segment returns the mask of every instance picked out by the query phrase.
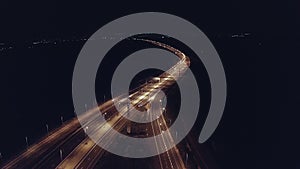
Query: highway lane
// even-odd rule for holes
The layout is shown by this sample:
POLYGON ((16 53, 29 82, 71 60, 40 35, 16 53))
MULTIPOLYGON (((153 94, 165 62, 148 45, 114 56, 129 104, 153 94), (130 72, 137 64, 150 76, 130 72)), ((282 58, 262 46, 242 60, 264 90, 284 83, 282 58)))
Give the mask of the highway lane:
MULTIPOLYGON (((157 149, 162 149, 166 151, 165 153, 161 154, 158 155, 159 160, 161 169, 185 169, 185 166, 182 158, 177 147, 178 146, 175 146, 167 151, 167 147, 171 147, 170 146, 175 144, 172 136, 168 128, 164 115, 160 116, 160 118, 153 120, 156 117, 152 117, 157 113, 153 112, 149 113, 152 123, 151 121, 151 126, 153 134, 154 135, 159 135, 163 133, 168 137, 157 137, 157 139, 155 139, 157 151, 159 150, 157 149)), ((153 110, 154 111, 163 111, 161 105, 157 103, 158 107, 157 105, 153 110)), ((160 99, 162 98, 157 98, 160 99)))
MULTIPOLYGON (((36 164, 31 168, 35 168, 39 169, 50 168, 54 168, 59 164, 61 160, 59 156, 60 150, 62 150, 63 154, 63 158, 64 158, 73 151, 74 148, 79 144, 86 138, 86 134, 84 133, 84 129, 87 128, 89 127, 87 126, 96 125, 98 121, 94 120, 87 123, 81 127, 75 132, 66 139, 59 145, 51 152, 45 156, 36 164)), ((104 109, 107 110, 113 106, 111 105, 107 107, 104 109)))
MULTIPOLYGON (((84 158, 82 158, 76 166, 75 168, 80 169, 93 168, 96 164, 97 160, 101 158, 102 156, 107 151, 99 147, 95 142, 92 148, 92 149, 85 154, 84 158)), ((128 120, 124 119, 122 115, 118 115, 111 120, 114 120, 115 118, 119 120, 115 122, 111 128, 109 125, 109 128, 105 131, 104 131, 102 135, 99 135, 96 137, 100 138, 98 142, 103 141, 106 143, 108 144, 106 144, 108 147, 113 140, 115 136, 111 133, 112 127, 113 127, 116 131, 120 132, 125 126, 127 124, 128 120)), ((126 112, 125 108, 124 110, 124 114, 126 112)))
MULTIPOLYGON (((89 138, 87 138, 79 144, 57 167, 58 169, 62 169, 62 168, 66 169, 71 168, 75 168, 81 163, 83 159, 85 159, 88 154, 95 148, 97 144, 92 140, 89 138)), ((94 124, 96 125, 95 130, 92 134, 97 138, 100 138, 99 142, 100 141, 106 137, 109 133, 110 130, 112 130, 112 127, 117 126, 119 123, 122 116, 118 114, 119 115, 114 116, 107 122, 103 124, 94 124)))
MULTIPOLYGON (((105 150, 104 150, 97 145, 97 143, 93 142, 91 139, 87 138, 78 145, 63 161, 63 162, 58 165, 57 169, 65 168, 63 169, 74 168, 93 168, 94 165, 96 165, 97 159, 101 158, 101 157, 105 152, 105 150)), ((129 121, 125 118, 124 119, 124 114, 128 112, 127 107, 127 105, 123 105, 121 109, 122 111, 120 112, 116 115, 110 118, 108 122, 101 126, 96 128, 95 132, 93 133, 95 138, 99 138, 98 142, 100 141, 104 141, 109 145, 114 138, 114 135, 110 132, 113 128, 118 131, 122 130, 129 121)), ((123 100, 123 98, 119 98, 119 101, 123 100)))

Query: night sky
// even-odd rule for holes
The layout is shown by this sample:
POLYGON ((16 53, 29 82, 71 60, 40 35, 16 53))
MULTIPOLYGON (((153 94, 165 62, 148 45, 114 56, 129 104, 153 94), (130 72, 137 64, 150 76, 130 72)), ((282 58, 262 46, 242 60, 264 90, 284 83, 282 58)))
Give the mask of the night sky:
POLYGON ((216 144, 216 160, 224 169, 241 169, 300 168, 300 148, 298 144, 299 126, 297 122, 299 111, 289 104, 299 104, 299 95, 290 89, 297 86, 298 82, 292 83, 290 79, 299 79, 299 75, 296 70, 300 54, 300 1, 271 1, 267 2, 253 1, 202 1, 194 2, 182 1, 178 2, 172 1, 122 1, 70 2, 54 1, 18 1, 3 0, 0 4, 0 47, 13 48, 0 51, 1 65, 1 98, 0 125, 0 151, 5 159, 10 157, 25 148, 25 136, 28 136, 30 144, 45 134, 47 123, 51 130, 60 125, 60 115, 67 119, 74 117, 71 92, 72 74, 77 55, 85 41, 81 39, 89 37, 102 26, 111 21, 125 15, 140 12, 163 12, 173 14, 183 18, 198 26, 211 40, 219 54, 225 68, 228 86, 228 97, 224 115, 220 125, 209 142, 216 144), (32 43, 44 40, 52 43, 32 46, 32 43), (234 37, 248 32, 247 37, 234 37), (70 40, 64 44, 61 40, 70 40))

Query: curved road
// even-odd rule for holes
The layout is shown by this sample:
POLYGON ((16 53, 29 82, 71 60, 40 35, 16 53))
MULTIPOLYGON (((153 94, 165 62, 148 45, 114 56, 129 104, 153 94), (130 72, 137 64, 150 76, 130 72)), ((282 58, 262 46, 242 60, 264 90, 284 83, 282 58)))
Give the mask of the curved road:
MULTIPOLYGON (((122 111, 118 112, 114 106, 112 99, 92 109, 77 117, 86 122, 82 127, 76 118, 67 122, 60 128, 53 131, 39 142, 31 146, 17 157, 1 167, 7 169, 16 168, 20 169, 25 168, 46 168, 69 169, 78 168, 82 169, 93 168, 106 151, 101 148, 94 142, 84 134, 84 130, 87 130, 101 141, 105 140, 108 144, 113 140, 114 136, 111 132, 112 127, 120 132, 130 125, 130 121, 123 116, 128 110, 128 106, 122 102, 127 99, 121 96, 113 99, 119 104, 122 111), (99 108, 105 117, 107 115, 107 122, 102 124, 97 123, 92 119, 97 118, 99 108), (60 159, 58 154, 60 154, 62 159, 60 159)), ((179 79, 184 75, 185 70, 187 70, 190 64, 190 59, 181 51, 163 43, 151 40, 143 39, 133 39, 135 40, 147 42, 168 50, 178 56, 180 60, 172 67, 167 71, 157 77, 158 81, 141 85, 136 91, 129 96, 132 105, 136 107, 142 105, 152 105, 162 99, 157 95, 161 89, 168 89, 179 79)), ((179 148, 176 146, 165 153, 158 155, 158 164, 153 164, 153 168, 168 169, 183 169, 187 168, 185 159, 180 152, 179 148)), ((155 144, 157 149, 163 149, 168 144, 173 144, 174 141, 171 133, 169 133, 166 119, 163 115, 150 123, 149 130, 147 130, 147 135, 156 135, 166 131, 168 137, 156 139, 155 144)), ((165 110, 160 106, 156 106, 145 118, 154 119, 158 112, 165 110)), ((201 168, 198 164, 196 168, 201 168)), ((208 168, 206 164, 204 168, 208 168)))

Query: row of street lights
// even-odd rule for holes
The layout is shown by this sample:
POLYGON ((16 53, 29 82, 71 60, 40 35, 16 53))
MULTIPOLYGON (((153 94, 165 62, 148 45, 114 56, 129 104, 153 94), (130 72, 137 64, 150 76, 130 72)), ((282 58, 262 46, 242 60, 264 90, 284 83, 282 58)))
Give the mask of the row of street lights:
MULTIPOLYGON (((28 136, 25 136, 24 140, 25 139, 26 148, 28 149, 29 147, 29 140, 28 136)), ((59 152, 61 160, 63 160, 63 150, 61 149, 59 149, 59 152)), ((49 135, 49 126, 47 123, 45 124, 47 135, 49 135)), ((65 124, 64 123, 64 119, 63 116, 60 116, 61 125, 65 124)), ((3 156, 1 152, 0 153, 0 163, 3 158, 3 156)), ((86 134, 88 127, 87 127, 83 129, 85 130, 85 132, 86 134)), ((85 107, 87 111, 87 104, 85 104, 85 107)), ((105 95, 104 98, 105 100, 105 95)))
MULTIPOLYGON (((25 136, 26 149, 27 148, 28 150, 29 145, 29 141, 28 136, 25 136)), ((49 135, 49 126, 47 123, 45 124, 47 135, 49 135)), ((64 119, 63 116, 60 116, 61 125, 65 124, 64 123, 64 119)), ((0 152, 0 161, 2 157, 1 153, 0 152)))

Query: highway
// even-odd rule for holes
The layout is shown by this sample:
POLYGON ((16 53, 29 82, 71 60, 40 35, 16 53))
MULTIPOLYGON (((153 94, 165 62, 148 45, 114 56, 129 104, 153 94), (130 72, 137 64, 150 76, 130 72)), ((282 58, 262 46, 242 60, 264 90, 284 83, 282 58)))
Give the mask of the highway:
MULTIPOLYGON (((83 114, 67 122, 61 127, 53 131, 46 136, 39 142, 31 146, 14 159, 5 164, 2 168, 7 169, 16 168, 20 169, 33 168, 46 168, 69 169, 77 168, 82 169, 94 168, 99 160, 108 153, 100 147, 83 132, 88 129, 90 134, 99 139, 98 141, 105 141, 108 145, 113 141, 115 136, 112 132, 112 128, 123 134, 130 134, 123 131, 127 127, 132 123, 124 116, 129 110, 127 104, 122 103, 126 98, 119 96, 119 97, 109 100, 89 110, 83 114), (96 119, 99 108, 101 111, 102 115, 106 116, 106 122, 98 123, 96 119), (113 102, 120 106, 118 112, 115 108, 113 102), (78 120, 86 122, 81 126, 78 120)), ((154 106, 148 110, 146 118, 153 121, 146 125, 147 130, 145 134, 148 136, 158 135, 166 131, 166 137, 158 137, 155 140, 156 149, 165 149, 168 145, 172 145, 174 142, 172 135, 168 129, 167 118, 163 115, 164 107, 160 103, 162 99, 159 94, 160 90, 169 88, 184 75, 185 70, 187 70, 190 64, 190 59, 181 51, 163 43, 151 40, 143 39, 134 39, 137 40, 147 42, 163 48, 173 53, 179 57, 179 62, 163 73, 151 82, 142 85, 131 94, 129 95, 129 99, 134 108, 145 108, 149 105, 154 106), (163 114, 158 118, 155 117, 160 113, 163 114)), ((155 157, 158 162, 151 164, 151 168, 168 169, 188 169, 186 160, 178 145, 155 157)), ((192 168, 202 169, 211 168, 202 162, 198 164, 196 158, 191 162, 197 164, 192 168)), ((197 146, 195 142, 189 142, 189 146, 197 146)), ((199 152, 196 151, 194 158, 199 156, 199 152)), ((134 113, 129 116, 135 116, 134 113)), ((210 167, 214 169, 217 167, 210 167)))

